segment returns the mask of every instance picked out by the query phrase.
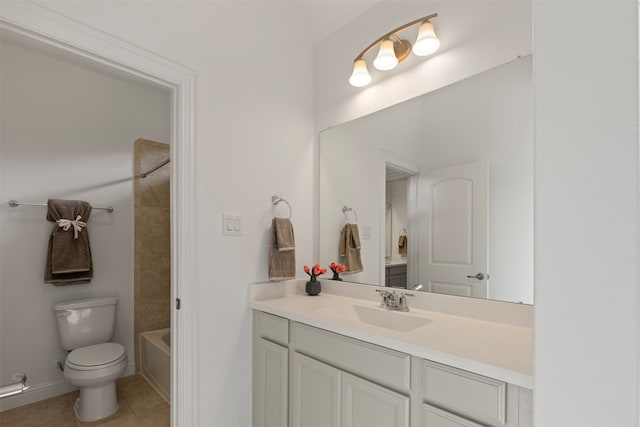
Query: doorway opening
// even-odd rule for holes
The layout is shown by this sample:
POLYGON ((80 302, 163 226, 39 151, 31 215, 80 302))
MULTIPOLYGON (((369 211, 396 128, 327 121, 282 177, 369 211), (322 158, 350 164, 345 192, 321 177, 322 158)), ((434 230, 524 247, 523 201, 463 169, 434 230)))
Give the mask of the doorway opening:
MULTIPOLYGON (((199 388, 197 371, 198 367, 198 314, 197 249, 195 234, 197 212, 195 206, 195 143, 194 120, 195 72, 181 65, 149 52, 83 24, 67 18, 39 5, 30 3, 15 3, 10 9, 4 10, 0 18, 0 36, 16 40, 48 50, 76 62, 105 70, 124 78, 154 84, 171 92, 170 102, 171 182, 171 300, 172 304, 171 329, 176 332, 171 335, 172 368, 171 375, 171 425, 195 425, 199 412, 197 395, 199 388), (174 309, 173 301, 183 301, 181 310, 174 309)), ((42 387, 32 387, 32 396, 38 400, 46 390, 42 387)))

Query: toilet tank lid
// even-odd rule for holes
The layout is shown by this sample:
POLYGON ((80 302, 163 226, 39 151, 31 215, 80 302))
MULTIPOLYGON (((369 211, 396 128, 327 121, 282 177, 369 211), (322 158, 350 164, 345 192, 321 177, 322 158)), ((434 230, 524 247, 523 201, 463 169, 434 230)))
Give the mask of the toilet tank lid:
POLYGON ((84 308, 100 306, 117 304, 117 297, 113 296, 111 297, 97 297, 80 299, 65 301, 58 302, 53 304, 53 310, 57 311, 79 309, 84 308))

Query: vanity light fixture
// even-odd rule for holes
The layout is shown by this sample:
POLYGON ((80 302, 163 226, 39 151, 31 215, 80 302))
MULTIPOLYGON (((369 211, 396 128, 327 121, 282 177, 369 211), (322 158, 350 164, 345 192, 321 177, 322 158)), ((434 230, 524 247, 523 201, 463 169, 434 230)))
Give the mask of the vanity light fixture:
POLYGON ((440 42, 435 33, 433 25, 430 21, 436 18, 439 14, 435 13, 410 22, 399 27, 387 33, 372 43, 355 58, 353 72, 348 82, 353 86, 360 87, 368 85, 371 81, 371 76, 368 71, 366 62, 364 58, 374 47, 380 45, 377 55, 372 64, 376 69, 384 71, 393 69, 408 56, 411 51, 418 56, 426 56, 436 52, 440 45, 440 42), (399 37, 400 33, 419 24, 420 25, 417 38, 413 45, 408 41, 399 37))

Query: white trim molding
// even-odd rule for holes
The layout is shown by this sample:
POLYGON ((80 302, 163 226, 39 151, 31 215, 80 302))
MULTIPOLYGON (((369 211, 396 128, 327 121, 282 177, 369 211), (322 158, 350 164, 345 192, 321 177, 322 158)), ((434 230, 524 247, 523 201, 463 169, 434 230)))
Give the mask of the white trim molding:
POLYGON ((198 336, 198 300, 196 223, 197 219, 195 145, 195 71, 139 47, 54 12, 41 5, 25 1, 9 1, 3 3, 0 9, 0 34, 55 49, 93 61, 111 69, 164 86, 172 91, 171 162, 172 171, 171 190, 171 245, 172 297, 181 299, 181 310, 174 309, 171 317, 172 345, 171 426, 194 426, 198 424, 199 405, 198 396, 199 387, 198 378, 199 355, 198 336))

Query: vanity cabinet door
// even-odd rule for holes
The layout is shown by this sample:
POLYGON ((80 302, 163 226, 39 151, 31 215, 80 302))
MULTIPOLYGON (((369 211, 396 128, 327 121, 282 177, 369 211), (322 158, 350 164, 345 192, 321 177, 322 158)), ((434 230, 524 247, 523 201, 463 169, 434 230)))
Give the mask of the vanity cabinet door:
POLYGON ((340 370, 295 352, 292 357, 292 387, 291 399, 292 421, 293 427, 340 427, 340 370))
POLYGON ((342 409, 341 413, 342 427, 408 427, 409 417, 409 398, 385 388, 343 372, 342 377, 342 409))
POLYGON ((422 406, 421 427, 484 427, 481 425, 476 423, 442 410, 427 404, 423 404, 422 406))
POLYGON ((254 427, 286 427, 288 423, 288 354, 287 348, 263 339, 258 339, 254 350, 255 358, 254 395, 254 427))

